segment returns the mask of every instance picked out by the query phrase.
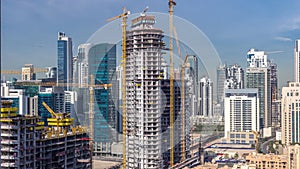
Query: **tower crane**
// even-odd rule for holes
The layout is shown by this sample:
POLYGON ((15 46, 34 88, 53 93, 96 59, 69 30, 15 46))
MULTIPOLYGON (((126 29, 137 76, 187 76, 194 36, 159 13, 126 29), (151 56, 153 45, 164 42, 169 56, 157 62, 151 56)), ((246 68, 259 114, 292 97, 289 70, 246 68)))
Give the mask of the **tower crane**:
POLYGON ((168 4, 169 6, 169 39, 170 60, 170 167, 173 167, 174 165, 174 69, 173 50, 173 14, 174 10, 173 9, 176 4, 176 2, 172 0, 169 0, 168 4))
POLYGON ((181 141, 182 147, 182 151, 181 153, 182 157, 181 161, 184 161, 186 158, 186 153, 185 149, 186 145, 185 140, 185 130, 186 132, 185 125, 185 105, 185 81, 184 83, 185 69, 187 65, 188 55, 187 53, 184 60, 182 60, 182 56, 180 48, 180 46, 176 29, 175 25, 173 29, 174 33, 174 36, 176 41, 176 45, 177 47, 178 53, 182 62, 181 69, 181 99, 182 119, 181 118, 182 122, 182 143, 181 141))
POLYGON ((116 19, 122 18, 122 62, 121 60, 122 66, 122 113, 123 117, 122 121, 123 127, 123 156, 122 163, 123 169, 127 168, 126 167, 126 39, 127 33, 126 35, 127 29, 127 20, 128 16, 130 13, 130 11, 126 11, 128 10, 124 7, 123 9, 123 13, 119 15, 109 19, 106 21, 108 22, 112 21, 116 19))
MULTIPOLYGON (((1 70, 1 74, 3 75, 4 74, 22 74, 22 71, 20 70, 1 70)), ((47 69, 45 68, 34 68, 34 73, 43 73, 47 72, 47 69)))

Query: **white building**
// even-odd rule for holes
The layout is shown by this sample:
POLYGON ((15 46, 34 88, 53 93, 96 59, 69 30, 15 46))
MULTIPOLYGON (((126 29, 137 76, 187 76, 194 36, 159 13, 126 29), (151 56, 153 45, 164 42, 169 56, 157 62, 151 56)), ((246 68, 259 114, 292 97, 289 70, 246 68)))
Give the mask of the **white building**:
POLYGON ((254 49, 250 49, 247 54, 247 67, 250 68, 254 68, 263 67, 267 68, 268 66, 268 62, 266 53, 263 51, 259 51, 254 49))
POLYGON ((259 106, 258 89, 225 89, 224 107, 225 125, 225 137, 227 137, 227 133, 237 131, 237 132, 242 131, 259 131, 260 126, 259 121, 259 106))
POLYGON ((206 77, 204 77, 200 79, 200 85, 199 83, 200 91, 200 114, 199 114, 200 116, 209 117, 213 117, 213 85, 212 81, 208 78, 206 77))
POLYGON ((285 144, 295 143, 300 142, 300 83, 298 82, 290 82, 287 87, 283 87, 282 90, 282 112, 281 110, 282 116, 281 122, 282 136, 282 143, 285 144))
POLYGON ((296 40, 295 42, 294 55, 294 70, 295 82, 300 82, 300 40, 296 40))
POLYGON ((18 114, 25 115, 29 114, 28 113, 28 96, 25 96, 25 90, 21 89, 12 89, 5 83, 1 83, 1 100, 13 100, 13 106, 18 108, 18 114))

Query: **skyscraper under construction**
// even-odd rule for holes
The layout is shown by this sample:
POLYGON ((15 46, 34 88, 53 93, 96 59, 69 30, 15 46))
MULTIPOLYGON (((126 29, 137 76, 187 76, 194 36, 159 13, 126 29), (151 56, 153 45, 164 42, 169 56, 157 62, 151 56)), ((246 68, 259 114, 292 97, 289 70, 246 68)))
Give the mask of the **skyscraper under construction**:
MULTIPOLYGON (((137 168, 144 169, 148 168, 157 169, 168 167, 170 159, 169 154, 170 144, 170 131, 168 128, 170 124, 169 114, 170 100, 168 80, 164 76, 165 73, 162 65, 163 59, 162 55, 164 47, 163 37, 163 31, 154 27, 156 17, 143 14, 140 16, 132 20, 131 29, 127 33, 126 84, 126 164, 129 169, 137 168)), ((174 153, 175 159, 175 163, 180 161, 181 152, 186 153, 186 149, 182 151, 181 142, 181 138, 186 139, 183 135, 181 128, 180 109, 180 90, 177 83, 177 97, 175 96, 175 120, 179 122, 175 124, 177 129, 174 134, 175 149, 174 153)))

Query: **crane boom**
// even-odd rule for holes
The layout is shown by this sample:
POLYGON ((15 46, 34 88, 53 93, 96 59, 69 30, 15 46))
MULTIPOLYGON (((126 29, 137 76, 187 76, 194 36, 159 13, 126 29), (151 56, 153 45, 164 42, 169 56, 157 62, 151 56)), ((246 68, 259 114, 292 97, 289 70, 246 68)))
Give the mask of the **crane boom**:
POLYGON ((42 104, 53 117, 54 118, 58 118, 59 117, 48 105, 44 102, 42 102, 42 104))

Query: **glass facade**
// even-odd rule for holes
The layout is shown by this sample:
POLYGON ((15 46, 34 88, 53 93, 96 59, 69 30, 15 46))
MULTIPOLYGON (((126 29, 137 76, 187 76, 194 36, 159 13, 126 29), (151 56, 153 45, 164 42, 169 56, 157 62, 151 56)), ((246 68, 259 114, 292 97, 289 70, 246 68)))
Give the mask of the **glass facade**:
MULTIPOLYGON (((92 79, 94 84, 96 85, 111 84, 111 87, 106 87, 102 86, 94 88, 94 141, 107 143, 115 141, 117 133, 116 131, 118 122, 117 117, 117 109, 119 108, 114 105, 117 104, 118 97, 117 94, 119 92, 113 92, 113 87, 116 86, 116 78, 115 74, 116 70, 116 45, 112 44, 99 44, 90 48, 88 58, 89 56, 89 74, 93 75, 94 79, 92 79)), ((91 78, 88 82, 90 83, 91 78)))

